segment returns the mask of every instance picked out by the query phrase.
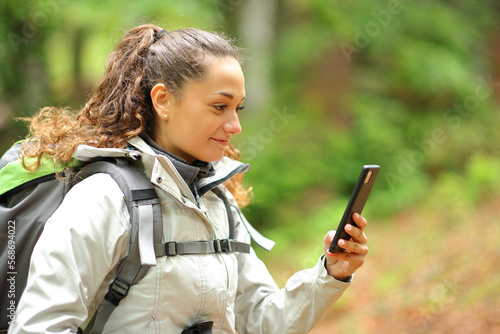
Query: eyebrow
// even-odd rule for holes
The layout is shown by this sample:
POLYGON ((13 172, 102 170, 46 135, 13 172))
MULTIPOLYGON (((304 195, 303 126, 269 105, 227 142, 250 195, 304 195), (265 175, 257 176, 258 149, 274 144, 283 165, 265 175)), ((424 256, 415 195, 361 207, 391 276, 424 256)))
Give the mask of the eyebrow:
MULTIPOLYGON (((234 99, 234 96, 231 94, 223 91, 219 91, 219 92, 214 93, 211 95, 222 95, 230 99, 234 99)), ((242 101, 245 100, 246 97, 243 97, 242 101)))

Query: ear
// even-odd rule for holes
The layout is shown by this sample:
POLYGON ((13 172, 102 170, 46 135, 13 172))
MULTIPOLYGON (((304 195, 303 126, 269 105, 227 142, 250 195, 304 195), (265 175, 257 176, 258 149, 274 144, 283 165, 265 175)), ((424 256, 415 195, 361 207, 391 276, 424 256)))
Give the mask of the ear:
POLYGON ((155 85, 152 89, 150 94, 153 106, 156 112, 160 119, 164 120, 168 120, 170 115, 170 102, 173 97, 164 84, 160 83, 155 85))

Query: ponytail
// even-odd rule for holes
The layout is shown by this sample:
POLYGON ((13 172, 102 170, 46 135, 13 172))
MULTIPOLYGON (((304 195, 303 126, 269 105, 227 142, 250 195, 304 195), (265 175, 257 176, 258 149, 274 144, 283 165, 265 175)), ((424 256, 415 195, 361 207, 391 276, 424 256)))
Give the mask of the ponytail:
POLYGON ((96 132, 94 140, 98 142, 97 146, 124 147, 127 140, 142 133, 146 127, 152 123, 152 105, 146 101, 143 90, 147 65, 148 50, 155 40, 155 34, 162 29, 152 25, 144 25, 132 29, 125 35, 113 53, 109 56, 104 77, 95 88, 91 98, 80 114, 81 128, 96 132))
POLYGON ((124 147, 128 139, 140 134, 152 120, 151 106, 146 103, 141 87, 146 71, 146 59, 149 48, 154 41, 154 34, 162 29, 152 25, 144 25, 132 29, 125 35, 107 61, 104 78, 96 85, 88 102, 78 113, 65 108, 45 107, 32 118, 24 119, 30 122, 30 131, 29 140, 23 145, 22 152, 23 165, 29 170, 34 170, 40 167, 41 157, 45 154, 51 155, 55 161, 66 163, 70 161, 75 150, 79 145, 84 144, 100 147, 124 147), (27 165, 24 157, 38 157, 32 165, 27 165))

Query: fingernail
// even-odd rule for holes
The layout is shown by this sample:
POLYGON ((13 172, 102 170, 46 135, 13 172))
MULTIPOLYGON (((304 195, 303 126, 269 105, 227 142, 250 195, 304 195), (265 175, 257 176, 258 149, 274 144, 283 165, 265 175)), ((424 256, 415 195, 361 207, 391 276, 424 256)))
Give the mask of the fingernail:
POLYGON ((354 214, 353 218, 357 220, 359 218, 359 214, 358 213, 354 213, 354 214))
POLYGON ((342 247, 345 243, 345 242, 342 238, 339 242, 339 243, 342 247))
POLYGON ((352 225, 348 224, 347 226, 346 224, 346 229, 349 231, 353 230, 352 229, 352 225))

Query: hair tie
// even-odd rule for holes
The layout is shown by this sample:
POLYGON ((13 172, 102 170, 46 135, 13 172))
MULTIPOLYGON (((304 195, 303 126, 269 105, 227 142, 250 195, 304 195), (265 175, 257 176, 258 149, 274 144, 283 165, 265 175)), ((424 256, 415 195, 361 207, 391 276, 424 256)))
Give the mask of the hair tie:
POLYGON ((154 38, 154 39, 153 43, 157 42, 160 39, 166 34, 169 33, 165 30, 163 29, 155 33, 154 38))

